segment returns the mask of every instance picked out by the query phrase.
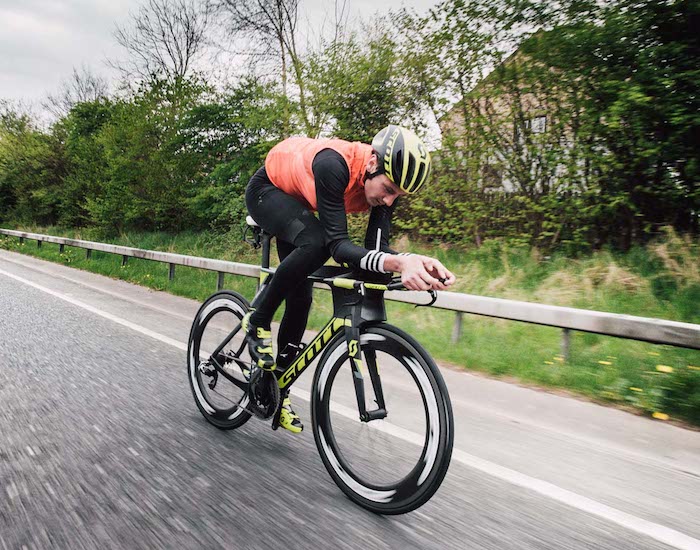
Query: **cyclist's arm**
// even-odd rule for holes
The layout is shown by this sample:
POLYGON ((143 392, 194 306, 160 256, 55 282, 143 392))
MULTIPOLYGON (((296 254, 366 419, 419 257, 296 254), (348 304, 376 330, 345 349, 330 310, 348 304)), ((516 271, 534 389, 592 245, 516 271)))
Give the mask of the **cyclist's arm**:
POLYGON ((345 211, 344 194, 349 183, 350 175, 348 167, 343 157, 335 151, 330 149, 325 149, 317 154, 312 165, 316 185, 317 205, 320 221, 326 233, 326 242, 329 247, 332 257, 339 263, 343 263, 366 270, 378 272, 388 272, 384 268, 384 261, 387 255, 383 252, 368 249, 354 244, 349 237, 347 227, 347 216, 345 211))
POLYGON ((391 221, 395 207, 399 199, 396 199, 391 206, 380 206, 371 208, 369 220, 364 244, 366 249, 371 250, 378 250, 391 254, 396 254, 398 253, 390 248, 389 243, 391 232, 391 221), (379 240, 379 246, 376 245, 379 240))

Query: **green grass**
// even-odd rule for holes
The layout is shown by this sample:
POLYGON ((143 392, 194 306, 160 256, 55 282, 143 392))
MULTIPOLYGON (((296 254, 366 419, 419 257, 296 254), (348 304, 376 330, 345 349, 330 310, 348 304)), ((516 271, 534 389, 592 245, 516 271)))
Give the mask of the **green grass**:
MULTIPOLYGON (((433 308, 415 308, 406 304, 388 303, 389 320, 416 336, 437 359, 465 368, 497 376, 506 376, 541 386, 565 389, 601 402, 622 405, 647 414, 660 413, 700 425, 700 352, 584 333, 572 333, 570 359, 565 363, 560 353, 562 330, 465 314, 461 339, 456 346, 450 341, 455 314, 433 308)), ((459 276, 454 290, 459 292, 696 323, 700 323, 700 245, 669 233, 664 240, 621 254, 603 251, 584 257, 544 256, 535 250, 509 246, 495 240, 478 249, 458 249, 412 243, 403 238, 397 241, 396 248, 437 257, 459 276)), ((131 258, 123 268, 120 256, 94 252, 91 260, 85 260, 85 250, 67 247, 61 255, 57 246, 46 243, 39 249, 33 240, 20 245, 18 239, 0 236, 1 247, 202 301, 216 289, 216 273, 177 266, 175 280, 168 281, 168 265, 131 258)), ((260 254, 241 241, 239 231, 224 235, 205 233, 166 234, 162 233, 132 233, 107 241, 116 244, 256 264, 260 254)), ((319 329, 331 315, 330 293, 317 290, 308 326, 319 329)), ((106 242, 104 238, 84 232, 59 228, 22 227, 26 231, 106 242)), ((227 275, 224 285, 252 299, 255 287, 254 279, 227 275)))

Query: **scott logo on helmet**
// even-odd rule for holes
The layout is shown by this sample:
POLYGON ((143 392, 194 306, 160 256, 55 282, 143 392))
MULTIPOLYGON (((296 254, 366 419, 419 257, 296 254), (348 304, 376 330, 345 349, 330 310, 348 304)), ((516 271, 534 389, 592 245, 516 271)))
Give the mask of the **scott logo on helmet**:
POLYGON ((397 127, 392 133, 386 145, 386 151, 384 157, 385 170, 393 182, 393 178, 391 175, 391 162, 394 145, 401 133, 401 129, 397 127))

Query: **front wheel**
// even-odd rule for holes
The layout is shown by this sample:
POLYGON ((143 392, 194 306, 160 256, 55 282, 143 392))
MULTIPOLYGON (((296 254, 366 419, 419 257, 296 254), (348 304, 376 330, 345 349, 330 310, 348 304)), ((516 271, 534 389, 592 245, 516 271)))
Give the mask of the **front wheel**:
POLYGON ((341 334, 330 344, 320 361, 315 374, 312 396, 312 421, 315 440, 325 466, 335 482, 351 500, 373 512, 381 514, 401 514, 414 510, 427 502, 438 489, 446 474, 451 457, 453 442, 453 418, 451 404, 443 378, 431 357, 411 336, 387 323, 362 328, 360 339, 364 369, 365 403, 368 411, 384 402, 386 414, 383 418, 365 422, 361 420, 345 336, 341 334))

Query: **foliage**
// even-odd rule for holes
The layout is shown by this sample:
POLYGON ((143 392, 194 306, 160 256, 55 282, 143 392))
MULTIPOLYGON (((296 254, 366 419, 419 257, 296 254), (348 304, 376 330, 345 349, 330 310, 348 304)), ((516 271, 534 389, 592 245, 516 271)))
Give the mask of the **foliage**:
POLYGON ((63 145, 56 135, 43 133, 33 122, 29 115, 20 113, 5 105, 0 119, 0 220, 9 217, 24 222, 54 223, 58 220, 57 211, 58 196, 66 170, 63 145))
POLYGON ((243 191, 248 179, 263 163, 267 150, 281 137, 277 114, 285 100, 271 88, 246 79, 226 92, 213 93, 210 88, 197 80, 175 79, 144 82, 133 96, 118 100, 100 100, 78 103, 47 132, 37 129, 28 116, 5 109, 0 130, 0 216, 26 223, 57 223, 72 227, 94 226, 104 235, 114 235, 129 229, 178 231, 187 228, 228 227, 239 223, 244 212, 243 191))
POLYGON ((202 184, 188 200, 188 205, 197 217, 199 226, 213 225, 219 228, 238 226, 246 215, 244 200, 245 187, 252 176, 264 163, 265 156, 271 147, 281 139, 283 130, 279 124, 279 114, 284 108, 286 99, 277 93, 273 87, 260 84, 251 79, 244 79, 238 86, 223 94, 219 94, 193 109, 186 115, 185 130, 182 135, 182 147, 188 147, 195 153, 207 157, 207 163, 202 168, 206 176, 202 184))
POLYGON ((307 58, 306 64, 311 102, 316 110, 324 114, 327 120, 328 133, 341 139, 370 143, 377 130, 391 123, 408 118, 416 109, 397 47, 388 30, 377 20, 374 29, 375 33, 367 42, 361 43, 356 35, 352 35, 345 41, 337 41, 329 45, 319 53, 311 55, 307 58))
POLYGON ((697 35, 690 31, 698 10, 697 2, 648 0, 644 2, 587 3, 571 2, 554 9, 548 3, 498 3, 444 1, 425 18, 404 14, 403 26, 410 31, 405 56, 416 70, 417 88, 425 105, 441 120, 443 142, 434 184, 436 194, 418 199, 400 213, 403 228, 453 242, 468 240, 478 244, 486 237, 503 236, 547 247, 577 251, 608 244, 625 249, 652 236, 665 224, 698 234, 700 202, 697 167, 698 106, 697 35), (446 117, 446 95, 457 99, 446 117), (484 68, 494 69, 486 77, 484 68))

